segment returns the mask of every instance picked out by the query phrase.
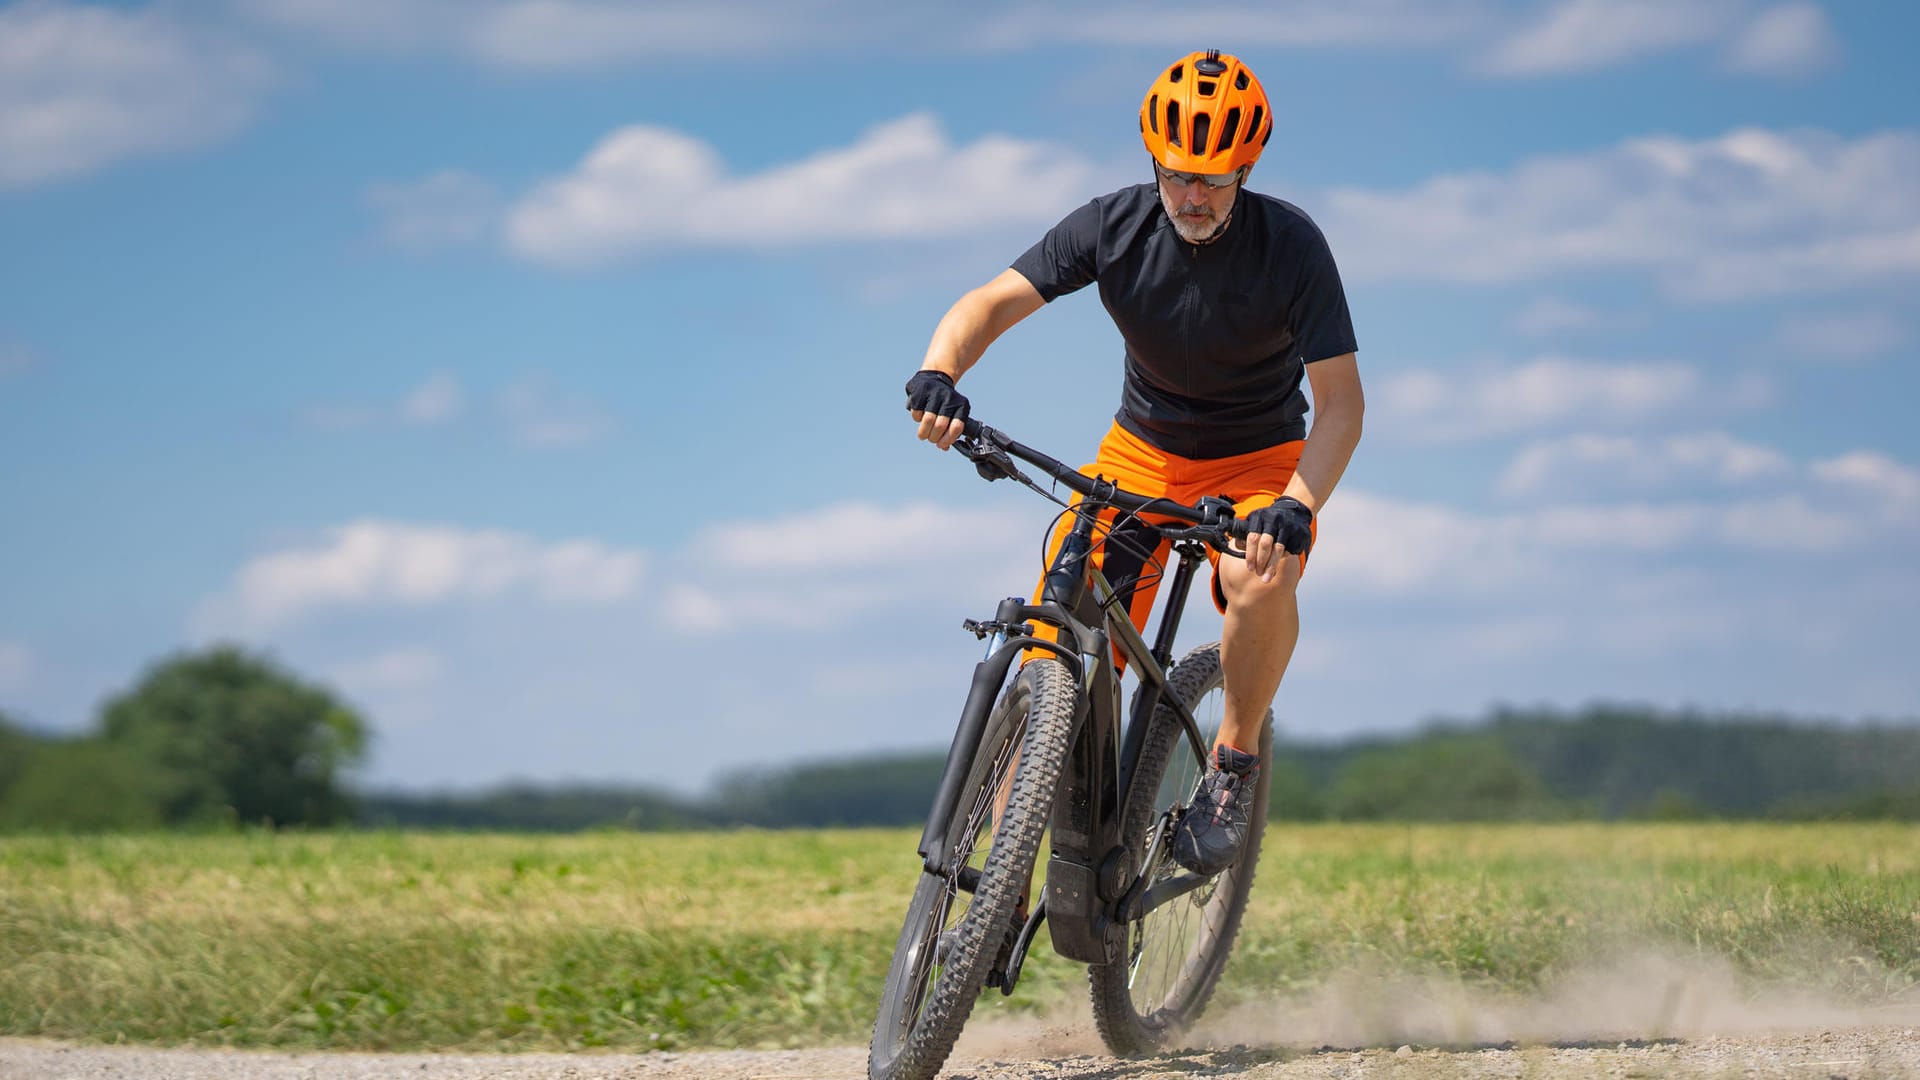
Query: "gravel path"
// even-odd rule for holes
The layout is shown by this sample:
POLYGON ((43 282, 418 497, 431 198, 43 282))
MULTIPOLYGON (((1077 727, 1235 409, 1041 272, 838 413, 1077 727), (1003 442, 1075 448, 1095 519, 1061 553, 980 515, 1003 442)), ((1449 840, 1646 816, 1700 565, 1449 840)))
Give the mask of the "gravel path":
MULTIPOLYGON (((1058 1049, 1046 1056, 993 1054, 964 1046, 941 1075, 956 1080, 1142 1080, 1201 1076, 1344 1080, 1372 1077, 1720 1077, 1845 1078, 1920 1077, 1920 1028, 1883 1027, 1635 1042, 1599 1046, 1576 1043, 1482 1048, 1256 1049, 1241 1047, 1189 1051, 1146 1059, 1120 1060, 1085 1052, 1084 1034, 1065 1031, 1027 1033, 1019 1041, 1044 1044, 1058 1039, 1058 1049)), ((852 1080, 864 1076, 865 1048, 648 1054, 502 1055, 313 1053, 80 1046, 37 1040, 0 1039, 0 1080, 368 1080, 405 1077, 432 1080, 852 1080)))

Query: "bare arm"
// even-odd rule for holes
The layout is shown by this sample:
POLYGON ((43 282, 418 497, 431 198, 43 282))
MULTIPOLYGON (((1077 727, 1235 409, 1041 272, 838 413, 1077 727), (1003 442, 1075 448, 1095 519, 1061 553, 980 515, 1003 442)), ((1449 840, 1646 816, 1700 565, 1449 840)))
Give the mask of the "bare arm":
POLYGON ((1295 473, 1284 494, 1299 500, 1317 515, 1345 471, 1362 432, 1364 398, 1355 354, 1350 353, 1306 365, 1314 404, 1314 420, 1295 473))
POLYGON ((1044 302, 1037 290, 1018 271, 1007 269, 987 283, 963 295, 949 310, 937 326, 927 350, 921 369, 941 370, 957 381, 1002 333, 1041 307, 1044 302))
MULTIPOLYGON (((957 382, 1002 333, 1040 308, 1045 302, 1031 283, 1015 270, 1007 269, 987 283, 963 295, 939 321, 928 347, 921 369, 942 371, 957 382)), ((919 423, 918 438, 934 442, 941 450, 949 449, 962 433, 962 424, 930 413, 912 413, 912 418, 919 423)))

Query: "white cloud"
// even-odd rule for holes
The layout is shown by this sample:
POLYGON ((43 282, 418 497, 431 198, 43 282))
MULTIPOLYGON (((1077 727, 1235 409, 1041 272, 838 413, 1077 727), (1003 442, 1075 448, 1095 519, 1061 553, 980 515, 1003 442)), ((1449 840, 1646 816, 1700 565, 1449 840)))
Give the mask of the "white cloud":
POLYGON ((433 375, 406 396, 401 405, 400 414, 405 422, 415 425, 434 425, 451 420, 461 412, 464 404, 464 395, 456 378, 449 372, 440 372, 433 375))
POLYGON ((22 691, 28 686, 37 667, 37 660, 33 652, 24 645, 17 642, 0 640, 0 692, 15 693, 22 691))
POLYGON ((1635 138, 1601 151, 1526 160, 1508 171, 1442 175, 1399 193, 1342 189, 1329 192, 1319 218, 1351 278, 1510 282, 1599 270, 1650 272, 1669 294, 1699 300, 1724 300, 1851 289, 1920 276, 1920 166, 1920 133, 1896 131, 1850 138, 1813 130, 1781 132, 1748 128, 1710 139, 1635 138))
MULTIPOLYGON (((504 777, 642 777, 686 787, 704 780, 713 744, 752 748, 746 761, 943 744, 981 646, 956 626, 961 615, 987 615, 995 598, 1030 588, 1050 508, 1015 490, 994 510, 858 502, 739 520, 653 550, 631 551, 646 567, 644 581, 601 604, 559 606, 526 580, 482 595, 441 581, 409 601, 390 585, 377 599, 334 584, 254 630, 283 654, 346 685, 378 730, 377 778, 406 786, 485 782, 504 777), (795 536, 792 560, 757 561, 757 548, 727 538, 795 536), (865 542, 899 524, 893 548, 865 542), (846 529, 850 551, 834 551, 832 530, 846 529)), ((1444 708, 1475 709, 1491 695, 1577 701, 1598 685, 1701 702, 1724 694, 1776 693, 1752 682, 1793 657, 1817 656, 1851 710, 1911 699, 1902 656, 1886 643, 1916 595, 1905 567, 1920 521, 1872 516, 1876 485, 1913 486, 1910 464, 1852 454, 1827 469, 1852 480, 1773 496, 1734 492, 1729 499, 1574 501, 1521 509, 1421 503, 1343 487, 1329 507, 1306 582, 1309 627, 1281 708, 1282 716, 1324 716, 1327 733, 1408 720, 1444 708), (1396 679, 1379 679, 1379 656, 1396 656, 1396 679), (1842 556, 1817 561, 1780 557, 1820 551, 1842 556), (1879 679, 1880 689, 1864 694, 1858 679, 1879 679)), ((1220 625, 1200 587, 1180 647, 1217 637, 1220 625)), ((317 555, 346 547, 326 538, 279 553, 317 555)))
POLYGON ((415 182, 374 184, 366 191, 366 202, 383 216, 380 233, 391 244, 408 252, 423 253, 485 241, 497 230, 503 207, 503 197, 490 181, 459 170, 442 170, 415 182))
POLYGON ((1769 76, 1788 76, 1803 75, 1830 65, 1840 54, 1840 44, 1821 8, 1811 3, 1788 3, 1767 9, 1751 21, 1729 45, 1726 56, 1728 66, 1734 71, 1769 76))
POLYGON ((1813 474, 1829 484, 1850 489, 1881 501, 1886 510, 1894 511, 1912 508, 1915 503, 1920 503, 1920 472, 1879 453, 1859 451, 1836 458, 1815 463, 1812 467, 1813 474))
POLYGON ((329 40, 345 47, 393 53, 422 51, 449 52, 495 67, 539 71, 591 69, 650 60, 672 59, 683 62, 711 47, 714 65, 724 65, 739 57, 798 50, 845 50, 888 39, 888 31, 912 33, 918 21, 897 10, 834 0, 783 3, 772 0, 722 0, 715 2, 608 3, 591 0, 244 0, 240 8, 259 22, 329 40))
POLYGON ((1483 71, 1493 75, 1530 76, 1583 72, 1614 66, 1649 54, 1713 40, 1727 33, 1742 5, 1733 0, 1563 0, 1535 20, 1497 42, 1480 63, 1483 71))
POLYGON ((441 681, 445 674, 445 658, 433 649, 415 646, 408 646, 387 650, 374 655, 341 662, 329 670, 330 678, 351 694, 365 697, 426 689, 441 681))
POLYGON ((604 138, 571 174, 543 183, 511 210, 507 223, 508 244, 516 253, 538 262, 578 266, 694 245, 742 248, 777 248, 803 244, 958 235, 1006 222, 1049 223, 1087 194, 1094 170, 1070 150, 992 134, 965 146, 953 145, 934 116, 917 114, 873 127, 852 144, 746 176, 732 176, 714 147, 680 131, 650 126, 626 127, 604 138))
POLYGON ((274 81, 271 65, 257 53, 231 41, 191 28, 164 13, 30 0, 0 9, 0 190, 34 185, 89 172, 124 159, 191 148, 233 134, 251 119, 261 98, 274 81))
POLYGON ((550 543, 520 533, 376 520, 362 520, 329 530, 315 542, 270 552, 245 563, 221 593, 202 604, 195 625, 200 634, 268 635, 327 612, 416 609, 462 601, 603 607, 659 606, 678 633, 722 633, 755 627, 803 628, 836 625, 877 609, 917 606, 935 579, 943 590, 976 587, 980 604, 1029 589, 1038 576, 1040 542, 1051 515, 1033 505, 988 511, 913 503, 894 506, 844 503, 810 511, 712 526, 672 551, 622 548, 592 538, 550 543), (661 584, 654 594, 641 589, 643 577, 661 584))
MULTIPOLYGON (((1081 0, 1045 5, 989 0, 961 6, 907 7, 870 0, 660 0, 639 4, 592 0, 230 0, 253 24, 354 50, 388 54, 440 53, 494 68, 532 72, 566 72, 648 64, 700 71, 741 59, 802 55, 832 63, 880 49, 913 58, 1080 47, 1169 49, 1165 10, 1146 4, 1107 4, 1081 0)), ((1183 11, 1179 31, 1192 41, 1231 41, 1239 51, 1342 48, 1439 51, 1464 56, 1479 71, 1505 77, 1546 76, 1605 68, 1676 48, 1724 45, 1726 68, 1752 74, 1797 74, 1832 56, 1831 34, 1818 8, 1795 2, 1755 12, 1751 0, 1574 0, 1560 3, 1502 0, 1273 0, 1183 11)))
POLYGON ((539 372, 521 379, 500 392, 499 404, 513 438, 524 445, 537 448, 559 448, 583 445, 605 435, 610 421, 588 400, 582 396, 562 394, 555 389, 550 378, 539 372))
MULTIPOLYGON (((834 62, 878 48, 914 57, 1022 51, 1077 46, 1168 49, 1165 11, 1147 4, 1106 4, 1080 0, 1042 6, 995 0, 954 7, 905 8, 872 0, 662 0, 641 5, 594 0, 234 0, 253 22, 351 49, 393 54, 442 52, 495 68, 540 72, 586 70, 654 62, 699 70, 736 59, 805 54, 834 62)), ((1749 0, 1633 0, 1501 3, 1496 0, 1272 0, 1183 12, 1179 31, 1193 41, 1231 41, 1243 51, 1338 48, 1430 50, 1472 55, 1479 70, 1509 77, 1596 70, 1678 47, 1726 44, 1729 68, 1769 75, 1804 70, 1808 34, 1825 30, 1817 8, 1791 3, 1754 15, 1749 0)))
POLYGON ((684 573, 667 597, 670 613, 691 629, 715 634, 755 626, 797 628, 836 624, 877 609, 917 604, 932 583, 960 593, 972 588, 979 603, 1030 589, 1039 576, 1040 539, 1049 517, 1030 505, 1000 509, 958 508, 923 503, 888 506, 865 503, 842 503, 773 519, 716 526, 697 534, 672 564, 684 573))
POLYGON ((1910 333, 1905 323, 1887 312, 1869 310, 1828 315, 1800 315, 1783 320, 1778 335, 1780 342, 1793 349, 1800 359, 1813 362, 1836 358, 1853 359, 1881 354, 1906 343, 1910 333))
POLYGON ((1594 575, 1610 576, 1625 565, 1640 577, 1685 560, 1709 560, 1737 554, 1823 553, 1909 547, 1920 533, 1920 472, 1879 455, 1858 454, 1790 472, 1794 490, 1722 500, 1649 500, 1569 502, 1501 513, 1397 499, 1341 489, 1322 518, 1307 577, 1313 589, 1345 594, 1473 596, 1477 603, 1535 602, 1551 591, 1591 588, 1594 575))
POLYGON ((1734 438, 1722 431, 1662 438, 1579 434, 1533 443, 1520 449, 1500 476, 1497 487, 1508 496, 1606 492, 1648 493, 1706 482, 1718 485, 1740 485, 1783 480, 1793 472, 1789 459, 1774 449, 1734 438))
POLYGON ((1376 429, 1415 441, 1445 441, 1495 437, 1573 423, 1625 424, 1676 411, 1682 407, 1710 402, 1719 407, 1758 404, 1766 399, 1767 387, 1751 377, 1730 387, 1712 386, 1690 365, 1605 363, 1550 356, 1513 367, 1486 368, 1476 371, 1414 371, 1388 377, 1374 395, 1380 420, 1376 429))
POLYGON ((593 539, 547 543, 516 532, 412 524, 368 519, 331 529, 317 543, 264 554, 243 565, 224 592, 203 605, 195 620, 202 634, 265 632, 327 610, 422 606, 523 594, 543 604, 607 604, 629 598, 639 585, 647 559, 641 551, 611 547, 593 539))
MULTIPOLYGON (((568 0, 247 0, 241 8, 258 21, 364 50, 452 52, 491 66, 536 71, 573 70, 654 61, 699 65, 703 46, 712 41, 717 65, 733 58, 804 52, 833 59, 881 47, 917 55, 1011 51, 1075 44, 1166 47, 1165 13, 1150 6, 1079 2, 1039 7, 1009 2, 976 3, 963 8, 903 8, 870 0, 718 0, 637 4, 568 0)), ((1182 17, 1182 32, 1195 39, 1233 39, 1241 47, 1432 47, 1459 41, 1489 24, 1485 0, 1280 0, 1190 12, 1182 17)))
POLYGON ((842 503, 790 515, 769 526, 776 528, 780 543, 768 545, 766 532, 729 527, 710 530, 696 538, 695 547, 709 552, 716 565, 780 572, 815 572, 826 569, 867 568, 886 563, 922 563, 963 554, 977 545, 980 536, 1013 524, 1005 513, 951 508, 928 504, 887 507, 864 503, 842 503))

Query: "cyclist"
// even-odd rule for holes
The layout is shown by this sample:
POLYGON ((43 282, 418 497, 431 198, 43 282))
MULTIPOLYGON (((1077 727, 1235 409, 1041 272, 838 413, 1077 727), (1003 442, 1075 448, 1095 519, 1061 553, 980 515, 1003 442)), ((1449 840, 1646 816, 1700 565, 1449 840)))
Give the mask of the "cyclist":
MULTIPOLYGON (((1154 181, 1102 195, 1069 214, 1003 273, 957 300, 935 329, 923 363, 905 387, 918 437, 946 450, 960 437, 970 404, 954 385, 1001 334, 1048 302, 1094 282, 1125 343, 1121 407, 1087 470, 1137 492, 1191 503, 1206 495, 1225 495, 1251 524, 1243 559, 1214 560, 1213 598, 1224 617, 1222 637, 1225 713, 1199 793, 1179 824, 1172 854, 1188 870, 1211 875, 1233 865, 1245 841, 1255 785, 1260 782, 1259 730, 1298 638, 1297 586, 1316 532, 1315 520, 1348 464, 1362 430, 1363 398, 1350 313, 1334 260, 1320 230, 1299 207, 1243 187, 1272 132, 1274 114, 1260 83, 1238 58, 1212 50, 1183 57, 1158 73, 1141 105, 1140 132, 1153 163, 1154 181), (1309 432, 1303 374, 1312 391, 1315 417, 1309 432)), ((1164 553, 1119 523, 1095 561, 1119 589, 1136 624, 1144 628, 1164 553)))

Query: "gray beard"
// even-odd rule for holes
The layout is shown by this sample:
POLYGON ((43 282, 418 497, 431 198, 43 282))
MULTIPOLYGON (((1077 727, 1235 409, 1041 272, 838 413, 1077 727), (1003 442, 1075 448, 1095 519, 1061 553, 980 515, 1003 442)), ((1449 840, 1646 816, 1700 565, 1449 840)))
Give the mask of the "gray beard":
POLYGON ((1199 235, 1193 235, 1193 226, 1187 225, 1174 212, 1169 212, 1169 218, 1177 233, 1184 241, 1198 246, 1202 246, 1213 243, 1224 233, 1232 218, 1231 205, 1218 223, 1199 235))

